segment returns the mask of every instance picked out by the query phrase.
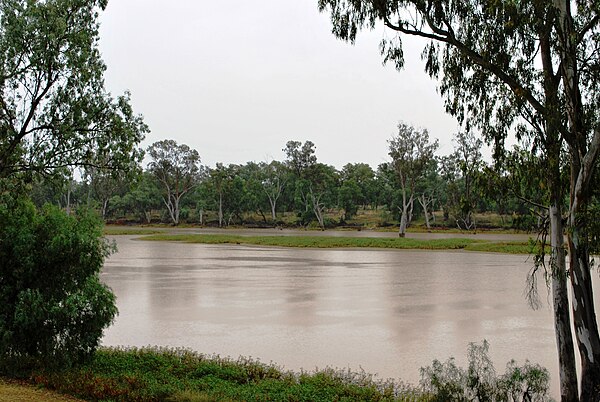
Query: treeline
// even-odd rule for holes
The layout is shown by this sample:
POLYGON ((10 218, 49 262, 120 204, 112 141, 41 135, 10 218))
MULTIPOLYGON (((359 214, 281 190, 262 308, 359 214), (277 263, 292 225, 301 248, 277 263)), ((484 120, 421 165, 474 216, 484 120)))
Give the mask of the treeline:
MULTIPOLYGON (((121 223, 183 223, 218 226, 241 225, 280 225, 330 227, 342 225, 362 225, 356 218, 360 210, 371 211, 370 215, 381 226, 400 224, 400 233, 417 220, 426 227, 456 227, 471 231, 480 225, 474 217, 475 213, 495 213, 499 218, 495 225, 528 230, 538 226, 540 219, 532 205, 499 183, 516 182, 530 194, 536 192, 535 183, 524 183, 531 175, 521 178, 484 163, 481 156, 482 141, 471 134, 457 133, 454 138, 455 152, 444 156, 437 155, 437 141, 430 141, 428 131, 400 123, 396 134, 388 141, 390 161, 379 165, 375 170, 366 163, 348 163, 340 170, 318 161, 315 144, 311 142, 288 141, 283 149, 286 156, 284 161, 254 162, 224 165, 218 162, 215 167, 203 166, 198 151, 170 139, 154 143, 146 150, 150 161, 145 170, 139 166, 127 172, 92 168, 83 169, 79 180, 74 180, 68 172, 58 178, 40 181, 33 186, 31 197, 37 204, 54 203, 68 210, 76 206, 85 205, 95 208, 106 221, 121 223)), ((514 152, 512 159, 525 157, 520 153, 514 152)))

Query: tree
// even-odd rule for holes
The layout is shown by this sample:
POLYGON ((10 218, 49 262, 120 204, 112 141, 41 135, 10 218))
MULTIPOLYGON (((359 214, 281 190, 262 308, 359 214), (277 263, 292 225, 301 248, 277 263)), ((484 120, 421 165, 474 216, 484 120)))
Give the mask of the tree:
POLYGON ((103 78, 105 67, 98 49, 98 9, 106 7, 106 0, 51 0, 45 1, 1 0, 0 8, 0 178, 26 173, 52 173, 56 168, 70 166, 90 166, 101 160, 106 168, 117 169, 142 156, 137 147, 147 129, 140 116, 133 115, 128 92, 114 100, 104 89, 103 78))
POLYGON ((315 154, 315 143, 306 140, 304 144, 298 141, 288 141, 285 148, 282 150, 286 153, 287 160, 286 162, 288 166, 299 178, 306 170, 317 162, 317 158, 315 154))
POLYGON ((137 215, 140 222, 151 223, 152 217, 152 210, 159 209, 162 204, 161 193, 157 183, 154 177, 150 172, 146 171, 141 173, 131 185, 131 187, 127 193, 122 196, 119 202, 119 207, 126 211, 137 215))
POLYGON ((271 209, 271 217, 274 223, 276 221, 277 203, 282 194, 287 182, 288 171, 283 163, 276 161, 272 161, 268 164, 262 162, 259 166, 262 172, 261 177, 262 178, 261 182, 263 190, 268 198, 271 209))
POLYGON ((470 230, 476 225, 472 215, 476 202, 473 186, 477 175, 480 169, 482 155, 481 154, 482 141, 471 132, 457 132, 454 139, 455 147, 453 160, 455 160, 461 173, 461 183, 462 181, 460 200, 456 218, 458 227, 462 229, 470 230))
POLYGON ((346 221, 350 219, 357 214, 360 203, 363 195, 359 186, 354 179, 349 179, 343 181, 339 189, 338 194, 338 206, 344 210, 343 220, 346 221))
POLYGON ((90 213, 82 212, 69 216, 55 206, 46 205, 39 213, 31 202, 21 198, 2 195, 0 201, 0 276, 2 280, 0 292, 0 373, 12 373, 39 367, 52 368, 67 367, 80 362, 91 355, 97 347, 103 331, 112 321, 117 312, 114 294, 99 280, 99 274, 111 249, 102 236, 102 223, 90 213))
POLYGON ((495 142, 495 156, 501 156, 505 137, 511 130, 517 133, 519 139, 527 138, 534 147, 542 150, 548 186, 551 196, 549 209, 552 253, 550 266, 557 345, 559 353, 561 396, 564 401, 578 400, 578 394, 570 318, 568 311, 566 263, 563 233, 567 233, 570 259, 568 272, 574 297, 573 310, 575 334, 581 358, 581 400, 600 400, 600 338, 595 314, 591 281, 588 220, 584 219, 590 204, 592 189, 591 185, 600 147, 600 112, 597 107, 600 102, 600 57, 597 47, 600 30, 600 4, 596 1, 578 1, 562 0, 525 2, 515 1, 437 1, 433 0, 389 1, 372 0, 368 1, 319 0, 319 9, 331 11, 334 35, 353 42, 362 28, 373 28, 378 21, 397 34, 391 40, 384 40, 381 47, 384 60, 394 62, 397 68, 403 67, 402 37, 406 35, 420 37, 429 41, 424 49, 425 68, 429 75, 440 80, 439 89, 446 102, 446 109, 463 123, 467 130, 477 126, 486 138, 495 142), (566 190, 561 181, 561 150, 565 146, 567 151, 570 182, 566 190), (569 195, 565 232, 562 201, 565 194, 569 195))
POLYGON ((325 230, 324 214, 325 208, 333 203, 336 197, 332 196, 332 187, 336 181, 336 173, 334 168, 317 162, 317 158, 315 154, 315 145, 311 141, 307 141, 303 144, 298 141, 288 141, 285 148, 283 150, 286 154, 287 158, 286 163, 288 167, 294 174, 296 179, 295 184, 296 198, 304 207, 303 216, 311 211, 318 222, 322 230, 325 230))
POLYGON ((337 186, 337 173, 334 167, 320 163, 317 163, 307 168, 304 173, 304 177, 299 188, 302 194, 305 203, 310 206, 322 230, 326 229, 324 215, 326 208, 333 206, 337 200, 336 190, 337 186))
POLYGON ((355 182, 360 187, 361 198, 359 201, 364 209, 368 205, 376 204, 377 185, 375 181, 375 173, 371 167, 371 166, 365 163, 349 163, 344 165, 340 174, 340 179, 344 182, 351 180, 355 182))
POLYGON ((389 145, 389 154, 392 159, 392 165, 398 177, 398 182, 400 186, 402 198, 401 220, 399 230, 399 236, 404 238, 408 222, 409 210, 412 211, 415 194, 415 187, 423 178, 429 165, 433 159, 434 153, 438 146, 438 141, 429 142, 429 132, 425 129, 417 129, 405 123, 398 123, 398 134, 394 136, 388 141, 389 145))
POLYGON ((442 181, 438 172, 438 160, 434 156, 430 161, 426 167, 423 177, 416 189, 417 195, 417 199, 422 208, 426 226, 429 231, 431 228, 431 221, 435 222, 435 204, 438 199, 440 190, 442 186, 442 181))
POLYGON ((200 157, 197 151, 184 144, 179 145, 175 140, 164 140, 153 143, 148 149, 148 153, 152 160, 148 166, 149 170, 159 182, 162 189, 162 193, 163 201, 167 208, 173 224, 178 226, 179 222, 181 199, 191 190, 197 185, 200 179, 199 175, 200 171, 200 157))

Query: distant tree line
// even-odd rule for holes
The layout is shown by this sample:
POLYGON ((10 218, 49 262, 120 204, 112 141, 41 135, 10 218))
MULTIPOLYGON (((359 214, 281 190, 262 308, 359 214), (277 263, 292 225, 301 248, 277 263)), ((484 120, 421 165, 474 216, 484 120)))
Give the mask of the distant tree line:
POLYGON ((173 140, 157 141, 146 150, 150 160, 145 170, 138 164, 126 173, 92 167, 83 169, 79 179, 75 180, 69 170, 51 180, 41 180, 32 188, 31 197, 38 204, 51 203, 69 210, 75 205, 92 206, 106 221, 126 223, 183 223, 224 227, 231 225, 326 227, 360 225, 359 211, 368 211, 383 226, 398 224, 400 237, 415 220, 428 229, 437 226, 474 230, 486 222, 477 223, 474 213, 492 213, 498 215, 501 226, 532 230, 543 223, 544 209, 535 207, 542 202, 544 190, 540 180, 536 181, 534 172, 520 173, 525 162, 535 163, 537 156, 518 149, 506 155, 503 165, 486 165, 481 156, 482 140, 470 133, 457 133, 454 137, 454 153, 438 156, 438 142, 429 140, 428 130, 400 123, 395 134, 388 142, 389 161, 381 164, 375 169, 364 163, 348 163, 340 170, 318 161, 315 144, 310 141, 288 141, 283 149, 286 156, 281 162, 277 160, 226 165, 219 163, 212 167, 202 165, 199 152, 173 140))

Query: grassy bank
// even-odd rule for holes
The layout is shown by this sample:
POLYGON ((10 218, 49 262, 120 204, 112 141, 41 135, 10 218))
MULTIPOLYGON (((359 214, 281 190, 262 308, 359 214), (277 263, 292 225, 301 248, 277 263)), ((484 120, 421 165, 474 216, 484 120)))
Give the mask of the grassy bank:
POLYGON ((235 244, 290 247, 335 248, 376 248, 399 249, 442 250, 463 250, 485 252, 493 252, 515 254, 529 254, 532 250, 532 246, 526 242, 492 242, 481 240, 457 238, 439 239, 389 238, 308 236, 252 236, 195 234, 163 234, 145 236, 140 239, 151 241, 174 241, 190 243, 217 244, 235 244))
POLYGON ((23 381, 17 381, 4 379, 0 378, 0 402, 27 402, 31 401, 42 402, 72 402, 81 401, 80 399, 57 393, 52 391, 41 389, 23 381))
POLYGON ((103 230, 104 235, 143 235, 163 233, 164 229, 162 230, 158 228, 148 227, 135 226, 131 227, 113 226, 105 226, 103 230))
POLYGON ((59 373, 37 373, 32 378, 34 382, 47 388, 88 400, 141 401, 279 401, 426 401, 426 397, 417 390, 388 381, 376 381, 365 373, 354 373, 329 369, 313 373, 295 373, 284 371, 274 366, 242 358, 236 361, 215 357, 209 357, 186 350, 149 348, 141 349, 102 349, 97 351, 93 360, 81 368, 59 373))

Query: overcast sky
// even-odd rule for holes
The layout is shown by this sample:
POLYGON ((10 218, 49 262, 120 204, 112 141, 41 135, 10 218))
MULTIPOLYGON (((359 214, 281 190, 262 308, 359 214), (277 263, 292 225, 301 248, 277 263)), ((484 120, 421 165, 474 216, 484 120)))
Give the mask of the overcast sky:
POLYGON ((216 162, 233 163, 285 159, 282 150, 288 140, 314 141, 319 161, 341 168, 345 163, 365 162, 374 167, 387 160, 387 140, 395 133, 397 122, 404 121, 429 130, 431 136, 440 140, 440 154, 451 153, 453 146, 450 138, 457 129, 456 121, 445 113, 434 82, 424 73, 420 53, 424 43, 418 40, 405 42, 406 69, 398 73, 391 64, 383 67, 378 45, 386 33, 383 28, 361 34, 354 46, 336 39, 332 34, 328 14, 319 14, 316 0, 239 0, 221 1, 187 0, 111 0, 101 16, 101 35, 100 48, 108 68, 105 75, 107 88, 114 96, 130 89, 134 111, 142 114, 151 131, 143 145, 169 138, 198 149, 204 163, 213 167, 216 162))

